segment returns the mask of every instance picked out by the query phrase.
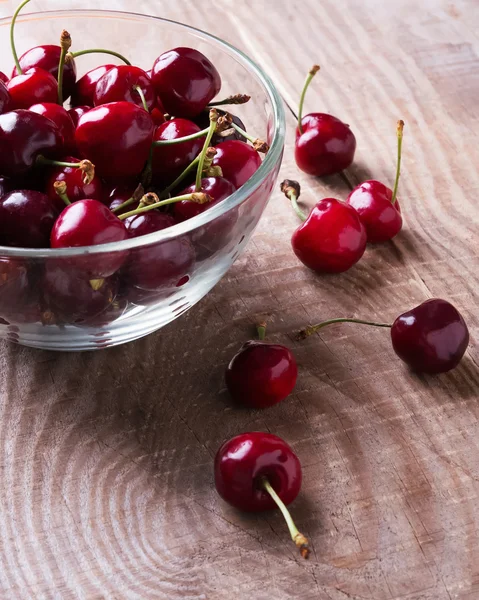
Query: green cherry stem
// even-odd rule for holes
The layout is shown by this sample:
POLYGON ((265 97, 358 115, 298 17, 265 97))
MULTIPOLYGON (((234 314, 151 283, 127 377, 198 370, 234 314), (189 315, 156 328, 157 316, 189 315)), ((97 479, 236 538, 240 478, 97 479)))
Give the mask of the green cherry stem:
POLYGON ((91 49, 83 50, 69 54, 74 58, 89 54, 98 53, 106 54, 114 56, 121 60, 127 65, 131 66, 130 61, 120 54, 114 51, 106 49, 98 48, 91 49))
POLYGON ((58 71, 58 104, 63 107, 63 79, 65 62, 66 56, 72 44, 72 40, 70 35, 68 31, 63 30, 60 37, 60 44, 61 50, 58 71))
POLYGON ((210 123, 204 144, 201 152, 199 156, 199 160, 197 169, 195 186, 196 192, 200 192, 204 165, 208 148, 210 147, 210 143, 215 132, 218 118, 218 113, 216 109, 212 108, 209 113, 210 123))
POLYGON ((55 192, 62 200, 67 206, 71 204, 71 202, 67 194, 67 186, 65 181, 62 181, 56 180, 53 185, 55 192))
POLYGON ((172 145, 178 144, 200 138, 208 134, 210 128, 209 127, 190 135, 179 138, 168 140, 157 140, 152 143, 153 148, 154 147, 172 145))
POLYGON ((394 204, 396 200, 397 196, 398 185, 400 176, 400 172, 402 151, 402 143, 403 137, 404 121, 400 120, 397 123, 397 158, 396 175, 393 193, 391 203, 394 204))
POLYGON ((234 129, 249 141, 251 142, 254 147, 258 152, 267 153, 269 149, 269 145, 264 141, 254 137, 250 135, 244 130, 235 123, 231 121, 230 126, 234 129))
POLYGON ((243 94, 236 94, 228 97, 222 100, 209 103, 207 107, 213 107, 227 105, 238 105, 247 103, 251 98, 251 96, 243 94))
POLYGON ((10 26, 10 43, 14 61, 16 66, 17 72, 20 76, 24 73, 20 65, 18 55, 16 50, 14 38, 14 34, 15 26, 17 18, 23 7, 27 5, 31 0, 24 0, 17 8, 13 15, 12 20, 10 26))
POLYGON ((163 198, 167 196, 174 189, 196 168, 199 162, 199 155, 190 163, 178 177, 161 192, 160 196, 163 198))
POLYGON ((393 325, 386 323, 380 323, 363 320, 359 319, 349 318, 337 318, 324 321, 315 325, 309 326, 299 331, 297 337, 298 340, 304 339, 308 337, 320 329, 329 325, 339 323, 353 323, 366 325, 385 328, 391 328, 393 325))
POLYGON ((256 326, 257 330, 258 338, 260 341, 264 341, 265 340, 266 330, 266 326, 267 328, 266 322, 261 322, 256 326))
POLYGON ((200 193, 195 192, 190 194, 186 194, 164 200, 159 200, 157 194, 150 193, 145 195, 143 198, 149 197, 148 201, 156 197, 158 201, 136 209, 118 216, 119 219, 124 220, 130 217, 145 213, 157 208, 182 201, 190 201, 202 204, 212 201, 211 197, 204 193, 198 192, 200 193))
POLYGON ((262 477, 260 481, 261 486, 271 497, 281 512, 287 524, 292 540, 298 548, 302 557, 306 560, 309 556, 309 544, 308 540, 297 528, 286 506, 271 485, 266 477, 262 477))
POLYGON ((146 194, 143 187, 140 183, 131 197, 121 204, 113 209, 111 210, 114 214, 119 212, 125 208, 137 202, 141 201, 141 198, 146 194))
POLYGON ((36 165, 49 166, 55 166, 75 168, 80 169, 83 173, 83 182, 87 184, 91 183, 95 176, 95 168, 91 161, 87 160, 83 160, 79 162, 70 162, 58 161, 47 158, 41 155, 38 155, 36 161, 36 165))
POLYGON ((139 94, 144 110, 147 112, 149 112, 148 106, 146 100, 145 95, 143 91, 139 85, 136 85, 132 88, 139 94))
POLYGON ((291 202, 293 208, 299 218, 303 221, 307 220, 307 216, 302 209, 298 206, 298 200, 300 196, 300 192, 301 190, 300 185, 296 180, 291 180, 285 179, 280 185, 280 189, 291 202))
POLYGON ((300 134, 304 133, 303 132, 302 127, 302 117, 304 102, 307 90, 313 78, 320 69, 319 65, 313 65, 309 72, 307 76, 301 93, 298 110, 298 129, 300 134))

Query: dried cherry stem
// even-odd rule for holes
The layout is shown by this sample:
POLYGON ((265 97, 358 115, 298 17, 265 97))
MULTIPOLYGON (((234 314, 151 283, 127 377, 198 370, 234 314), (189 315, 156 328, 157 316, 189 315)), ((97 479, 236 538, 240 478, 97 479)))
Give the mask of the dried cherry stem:
POLYGON ((63 79, 66 56, 72 44, 72 40, 70 35, 68 31, 63 30, 60 37, 60 44, 61 50, 59 62, 58 73, 58 102, 60 106, 63 106, 63 79))
POLYGON ((95 53, 99 53, 111 55, 116 57, 123 61, 127 65, 131 66, 131 62, 121 54, 111 50, 99 48, 94 48, 92 49, 88 49, 79 51, 72 53, 68 53, 72 58, 76 58, 85 55, 95 53))
POLYGON ((83 160, 75 163, 69 162, 59 161, 47 158, 41 155, 38 155, 36 161, 37 166, 38 165, 55 166, 77 168, 83 172, 83 184, 90 184, 95 176, 95 167, 91 161, 87 160, 83 160))
POLYGON ((144 196, 140 202, 141 203, 145 197, 147 205, 144 205, 134 210, 118 216, 119 219, 123 220, 129 217, 144 213, 157 208, 178 202, 185 201, 189 201, 203 204, 212 201, 212 198, 207 194, 200 192, 195 192, 190 194, 186 194, 164 200, 160 200, 156 194, 150 192, 144 196), (156 199, 157 201, 150 203, 152 199, 156 199))
POLYGON ((310 551, 309 548, 309 541, 297 528, 286 506, 277 494, 266 477, 262 477, 260 481, 261 482, 261 486, 270 496, 276 504, 281 512, 287 524, 292 540, 299 550, 301 555, 304 559, 308 559, 310 551))
POLYGON ((391 203, 394 204, 396 200, 397 196, 398 185, 400 176, 400 171, 402 150, 402 146, 404 123, 403 119, 397 122, 397 156, 396 175, 393 193, 391 203))
POLYGON ((71 204, 71 202, 67 194, 67 186, 65 181, 62 181, 56 180, 53 185, 55 192, 62 200, 67 206, 71 204))
POLYGON ((189 141, 199 138, 203 137, 208 134, 210 128, 209 127, 190 135, 179 138, 168 140, 157 140, 152 143, 153 148, 154 147, 172 145, 178 144, 189 141))
POLYGON ((257 330, 258 338, 260 341, 264 341, 265 340, 266 330, 266 326, 267 328, 266 322, 261 322, 256 326, 257 330))
POLYGON ((16 50, 14 38, 14 34, 15 24, 18 16, 21 11, 31 0, 24 0, 17 8, 13 15, 12 20, 10 26, 10 44, 14 61, 18 74, 21 75, 24 73, 20 65, 18 55, 16 50))
POLYGON ((302 127, 302 117, 304 102, 307 90, 313 78, 320 69, 319 65, 313 65, 309 72, 307 76, 301 93, 298 110, 298 129, 300 134, 304 133, 303 132, 302 127))
POLYGON ((140 201, 145 194, 144 188, 140 183, 131 197, 121 204, 113 209, 112 210, 113 213, 116 213, 133 204, 140 201))
POLYGON ((393 324, 384 323, 380 323, 363 320, 359 319, 349 318, 337 318, 324 321, 315 325, 309 326, 299 331, 297 335, 297 339, 300 340, 305 339, 320 329, 324 327, 332 324, 341 323, 354 323, 378 327, 391 328, 393 324))
POLYGON ((250 141, 257 152, 265 153, 266 154, 269 150, 269 145, 264 141, 258 138, 255 138, 249 134, 235 123, 232 121, 230 124, 230 126, 244 137, 249 141, 250 141))
POLYGON ((236 94, 228 97, 220 101, 211 102, 206 106, 213 107, 225 105, 238 105, 247 103, 251 98, 251 96, 244 94, 236 94))
POLYGON ((291 202, 293 208, 299 218, 303 221, 307 220, 307 216, 302 209, 298 206, 298 200, 300 196, 300 185, 296 180, 291 180, 285 179, 280 185, 280 189, 291 202))
POLYGON ((143 91, 139 85, 135 85, 134 87, 133 85, 133 89, 139 94, 142 104, 143 107, 146 112, 149 112, 148 106, 146 100, 145 95, 143 91))
POLYGON ((212 108, 209 113, 210 123, 204 144, 201 152, 199 156, 199 160, 197 170, 195 186, 196 192, 200 192, 204 166, 205 161, 208 150, 213 136, 216 130, 217 123, 219 115, 216 109, 212 108))

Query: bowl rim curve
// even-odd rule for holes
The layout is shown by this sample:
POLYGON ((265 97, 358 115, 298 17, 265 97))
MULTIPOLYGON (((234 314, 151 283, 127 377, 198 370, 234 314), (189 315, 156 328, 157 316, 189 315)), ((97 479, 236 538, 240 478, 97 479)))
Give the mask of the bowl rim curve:
MULTIPOLYGON (((227 198, 210 209, 185 221, 160 231, 136 238, 96 245, 56 249, 50 248, 31 248, 0 246, 0 257, 55 258, 101 254, 109 252, 123 251, 154 244, 187 234, 192 231, 213 221, 230 210, 240 205, 254 193, 278 164, 284 147, 285 131, 285 113, 282 99, 274 83, 261 67, 246 54, 225 40, 198 28, 170 19, 136 12, 98 9, 72 9, 70 10, 55 10, 24 13, 19 15, 17 22, 27 21, 32 17, 46 19, 54 17, 90 15, 94 17, 102 15, 121 18, 128 16, 153 21, 160 21, 188 31, 192 34, 211 42, 224 50, 241 64, 259 80, 271 103, 274 121, 274 127, 272 143, 259 168, 246 183, 227 198)), ((12 16, 0 18, 0 27, 10 24, 12 16)))

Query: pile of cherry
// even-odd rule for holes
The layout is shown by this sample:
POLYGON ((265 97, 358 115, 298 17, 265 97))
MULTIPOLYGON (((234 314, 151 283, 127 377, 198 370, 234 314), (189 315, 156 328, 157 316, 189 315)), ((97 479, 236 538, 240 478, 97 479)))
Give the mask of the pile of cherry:
MULTIPOLYGON (((60 44, 34 47, 18 58, 12 41, 15 68, 10 79, 0 73, 0 244, 28 248, 69 248, 117 242, 158 231, 196 215, 228 197, 251 177, 261 164, 260 152, 268 152, 267 144, 249 135, 239 117, 211 106, 245 103, 250 97, 239 95, 212 103, 221 88, 221 77, 212 63, 194 48, 177 48, 158 56, 150 72, 139 68, 114 51, 100 50, 121 59, 125 65, 102 64, 77 80, 75 58, 98 49, 70 53, 71 36, 63 30, 60 44), (63 107, 70 98, 71 109, 63 107)), ((40 272, 22 261, 0 257, 0 315, 5 321, 10 306, 19 307, 34 287, 42 290, 41 321, 51 323, 82 323, 102 314, 125 285, 138 298, 165 287, 185 284, 197 250, 185 240, 148 248, 137 253, 133 262, 125 251, 102 255, 100 260, 78 255, 66 262, 48 261, 40 272)), ((352 191, 344 202, 331 197, 318 201, 307 217, 297 204, 301 188, 296 181, 286 180, 280 185, 302 222, 291 238, 294 252, 305 265, 319 273, 340 273, 352 267, 363 255, 367 244, 390 241, 403 227, 397 196, 404 122, 399 121, 397 172, 393 190, 376 180, 366 181, 352 191)), ((220 496, 242 511, 281 509, 292 537, 304 557, 309 556, 308 541, 297 529, 286 507, 298 495, 301 485, 301 462, 284 440, 270 434, 253 432, 239 435, 223 444, 215 458, 215 483, 220 496)), ((303 329, 297 336, 301 340, 328 325, 346 322, 389 328, 394 352, 415 371, 440 374, 457 366, 469 345, 468 329, 458 310, 445 300, 431 299, 397 317, 393 324, 337 317, 303 329)), ((250 408, 267 408, 285 399, 294 390, 298 368, 289 348, 265 342, 265 324, 258 325, 259 340, 246 342, 226 370, 226 385, 234 400, 250 408)), ((314 113, 301 117, 306 91, 319 66, 309 72, 301 95, 295 149, 296 161, 300 169, 314 177, 335 174, 352 165, 357 140, 348 125, 328 114, 314 113)), ((200 244, 214 253, 213 239, 203 239, 200 244)), ((30 0, 22 2, 12 20, 12 40, 17 14, 30 0)), ((211 237, 221 237, 224 221, 211 237)))

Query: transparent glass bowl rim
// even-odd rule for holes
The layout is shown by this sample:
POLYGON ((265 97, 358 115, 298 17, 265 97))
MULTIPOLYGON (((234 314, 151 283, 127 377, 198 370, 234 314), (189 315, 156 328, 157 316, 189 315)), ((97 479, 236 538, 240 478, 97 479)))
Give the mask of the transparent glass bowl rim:
MULTIPOLYGON (((154 22, 159 21, 185 30, 218 46, 234 56, 236 60, 259 79, 272 105, 274 121, 274 131, 271 145, 259 168, 247 182, 230 196, 210 209, 190 219, 163 230, 137 238, 99 245, 59 249, 43 248, 42 249, 0 246, 0 256, 37 258, 46 257, 68 257, 89 254, 95 254, 132 249, 157 243, 186 234, 215 220, 225 213, 241 204, 257 190, 278 163, 284 146, 285 130, 285 116, 282 100, 272 80, 258 65, 243 52, 227 42, 202 30, 170 19, 126 11, 112 11, 89 9, 75 9, 77 10, 47 11, 26 13, 19 16, 17 23, 34 18, 44 20, 65 16, 116 17, 123 19, 129 16, 154 22)), ((10 23, 12 17, 0 18, 0 27, 10 23)))

